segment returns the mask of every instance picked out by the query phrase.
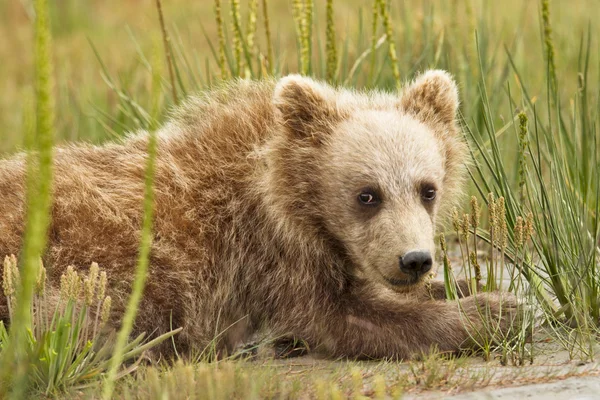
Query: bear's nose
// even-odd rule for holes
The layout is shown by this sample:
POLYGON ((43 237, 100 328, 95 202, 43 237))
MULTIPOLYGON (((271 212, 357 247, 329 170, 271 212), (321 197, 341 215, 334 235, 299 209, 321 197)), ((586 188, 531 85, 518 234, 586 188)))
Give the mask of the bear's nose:
POLYGON ((400 268, 403 272, 410 273, 415 273, 421 275, 427 273, 432 267, 433 262, 432 257, 430 252, 426 250, 417 250, 413 251, 410 251, 400 258, 400 268))

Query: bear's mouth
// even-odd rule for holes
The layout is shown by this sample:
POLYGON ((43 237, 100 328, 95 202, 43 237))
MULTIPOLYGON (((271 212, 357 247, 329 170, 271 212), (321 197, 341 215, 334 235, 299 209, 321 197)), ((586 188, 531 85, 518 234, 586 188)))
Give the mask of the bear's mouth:
POLYGON ((412 273, 408 279, 396 278, 391 278, 386 276, 382 274, 382 276, 390 285, 395 286, 409 286, 417 284, 419 280, 420 275, 419 275, 415 273, 413 276, 412 273))

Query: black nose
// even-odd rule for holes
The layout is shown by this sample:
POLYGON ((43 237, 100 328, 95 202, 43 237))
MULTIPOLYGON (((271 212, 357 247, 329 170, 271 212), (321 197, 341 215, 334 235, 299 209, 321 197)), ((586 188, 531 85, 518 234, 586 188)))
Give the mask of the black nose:
POLYGON ((402 271, 408 273, 425 274, 431 269, 433 262, 431 254, 429 251, 421 250, 414 251, 410 251, 400 258, 400 267, 402 271))

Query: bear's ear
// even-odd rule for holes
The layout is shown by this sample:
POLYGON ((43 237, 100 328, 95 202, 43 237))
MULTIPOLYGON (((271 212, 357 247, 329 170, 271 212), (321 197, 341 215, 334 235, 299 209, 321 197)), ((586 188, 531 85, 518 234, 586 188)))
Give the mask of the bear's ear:
POLYGON ((336 98, 335 91, 330 87, 299 75, 289 75, 279 80, 274 90, 273 103, 281 113, 282 123, 293 136, 299 139, 310 138, 316 143, 320 142, 323 136, 331 130, 333 124, 341 118, 336 106, 336 98))
POLYGON ((452 77, 448 72, 441 70, 429 70, 420 75, 414 82, 404 89, 401 98, 401 102, 400 106, 403 111, 413 115, 423 122, 434 124, 450 125, 454 123, 455 118, 459 103, 458 91, 456 83, 452 77))

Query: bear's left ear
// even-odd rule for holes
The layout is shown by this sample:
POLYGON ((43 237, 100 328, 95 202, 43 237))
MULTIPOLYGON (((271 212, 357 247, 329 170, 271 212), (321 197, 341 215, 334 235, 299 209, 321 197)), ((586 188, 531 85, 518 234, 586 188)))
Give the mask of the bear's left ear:
POLYGON ((459 104, 458 90, 455 82, 448 72, 441 70, 429 70, 417 77, 415 81, 406 88, 404 90, 401 97, 400 107, 404 111, 415 116, 424 123, 441 124, 445 126, 453 124, 459 104))
POLYGON ((323 136, 330 132, 334 123, 338 121, 341 117, 336 105, 336 95, 334 89, 311 79, 297 75, 289 75, 279 80, 274 90, 273 103, 281 113, 282 123, 293 136, 299 139, 310 138, 315 143, 320 143, 323 136))

